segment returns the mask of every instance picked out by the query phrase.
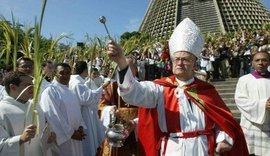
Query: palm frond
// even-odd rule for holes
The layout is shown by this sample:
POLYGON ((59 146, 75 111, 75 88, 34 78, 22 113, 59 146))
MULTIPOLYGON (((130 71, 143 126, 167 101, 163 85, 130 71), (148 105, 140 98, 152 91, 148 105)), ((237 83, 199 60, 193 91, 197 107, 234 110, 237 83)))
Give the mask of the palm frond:
POLYGON ((36 109, 38 101, 38 97, 42 81, 43 81, 44 77, 42 74, 41 62, 42 62, 43 55, 41 51, 40 50, 40 44, 41 34, 42 23, 46 6, 47 0, 43 0, 43 4, 42 9, 40 20, 40 24, 36 22, 35 21, 34 30, 34 77, 35 81, 34 88, 34 93, 32 111, 32 123, 37 123, 38 126, 39 124, 39 120, 35 120, 37 117, 37 113, 36 109))
POLYGON ((53 58, 54 54, 55 53, 53 53, 59 41, 64 38, 70 38, 71 35, 66 33, 61 33, 61 34, 55 37, 56 38, 52 40, 50 48, 48 50, 48 58, 51 60, 53 58))
POLYGON ((33 58, 32 51, 33 48, 32 45, 33 42, 31 38, 31 34, 34 30, 34 28, 32 27, 25 27, 23 39, 23 44, 20 44, 21 49, 20 52, 21 52, 25 55, 24 56, 28 57, 32 59, 33 58))
POLYGON ((13 55, 12 59, 13 65, 13 71, 17 70, 16 69, 17 58, 18 46, 18 40, 19 30, 20 28, 19 23, 16 22, 14 17, 12 12, 12 25, 11 32, 10 32, 13 42, 13 55))
POLYGON ((10 23, 2 16, 0 16, 0 20, 1 22, 0 26, 3 31, 4 42, 3 40, 2 45, 2 47, 4 47, 1 52, 1 59, 3 55, 4 57, 4 54, 6 54, 5 61, 5 65, 8 65, 9 64, 12 48, 13 37, 12 36, 13 28, 12 28, 10 23))

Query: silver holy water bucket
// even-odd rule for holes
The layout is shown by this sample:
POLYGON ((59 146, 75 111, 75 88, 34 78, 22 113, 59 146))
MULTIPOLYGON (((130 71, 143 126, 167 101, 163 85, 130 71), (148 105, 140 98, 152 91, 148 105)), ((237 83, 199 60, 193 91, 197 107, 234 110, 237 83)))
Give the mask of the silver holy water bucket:
POLYGON ((124 142, 128 135, 128 132, 123 123, 119 122, 121 123, 116 122, 118 121, 116 115, 116 111, 112 111, 111 113, 110 111, 110 123, 106 132, 106 135, 110 145, 114 147, 122 147, 124 142))
POLYGON ((128 135, 128 131, 124 128, 123 124, 116 124, 112 127, 107 129, 106 134, 107 137, 110 145, 114 147, 122 147, 123 145, 124 140, 125 140, 128 135))

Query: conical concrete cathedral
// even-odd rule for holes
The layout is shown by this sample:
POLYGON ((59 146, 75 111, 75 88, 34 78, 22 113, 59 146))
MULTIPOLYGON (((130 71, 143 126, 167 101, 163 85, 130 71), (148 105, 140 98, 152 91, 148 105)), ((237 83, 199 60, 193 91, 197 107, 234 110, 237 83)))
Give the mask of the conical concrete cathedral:
POLYGON ((184 18, 188 17, 194 21, 200 28, 202 32, 232 32, 241 29, 245 30, 255 28, 260 29, 264 23, 270 23, 270 13, 263 5, 259 0, 151 0, 146 13, 144 17, 143 21, 139 29, 140 32, 145 32, 149 34, 155 38, 168 38, 172 32, 179 22, 181 22, 184 18))

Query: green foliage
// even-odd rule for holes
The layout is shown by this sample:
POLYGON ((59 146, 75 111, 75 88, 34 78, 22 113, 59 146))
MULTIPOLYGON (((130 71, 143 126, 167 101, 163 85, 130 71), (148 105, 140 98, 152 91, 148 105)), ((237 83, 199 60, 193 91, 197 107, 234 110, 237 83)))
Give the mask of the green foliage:
MULTIPOLYGON (((23 26, 19 22, 15 22, 14 17, 13 18, 12 23, 6 20, 4 17, 0 16, 0 59, 5 61, 4 62, 5 66, 6 65, 10 64, 10 60, 15 65, 16 61, 19 57, 23 56, 28 57, 33 59, 34 52, 33 48, 34 42, 34 27, 28 26, 23 26)), ((52 39, 48 39, 44 37, 41 36, 40 41, 40 50, 45 52, 46 50, 46 53, 51 46, 52 39)))
POLYGON ((134 32, 127 32, 123 33, 120 37, 121 40, 126 40, 131 39, 129 38, 136 36, 134 37, 138 37, 142 34, 136 31, 132 31, 134 32))
POLYGON ((10 60, 11 51, 12 47, 12 42, 10 34, 10 30, 11 28, 9 24, 5 21, 1 21, 1 29, 3 32, 2 31, 3 39, 1 41, 1 49, 0 58, 3 58, 5 56, 4 60, 5 65, 9 64, 10 60))
POLYGON ((126 51, 127 53, 131 53, 132 51, 141 49, 146 46, 153 43, 153 40, 151 40, 148 34, 144 33, 135 32, 129 33, 130 32, 126 32, 120 37, 121 39, 120 43, 126 51))
POLYGON ((262 30, 267 31, 269 32, 270 30, 270 23, 265 23, 264 25, 263 23, 262 30))
POLYGON ((13 66, 14 71, 16 67, 17 54, 18 50, 18 41, 20 29, 20 25, 17 21, 16 23, 12 13, 12 23, 8 22, 5 18, 1 16, 0 19, 0 30, 2 31, 3 39, 1 42, 1 55, 0 53, 1 58, 4 56, 5 56, 5 64, 8 65, 10 61, 10 58, 12 58, 13 66), (5 55, 3 54, 7 54, 5 55))
POLYGON ((49 48, 47 52, 48 52, 48 54, 47 58, 50 60, 52 60, 55 54, 55 53, 59 51, 60 50, 56 48, 58 48, 57 45, 60 40, 64 38, 70 38, 70 35, 65 33, 63 33, 57 36, 56 37, 55 39, 51 40, 51 43, 49 48))
POLYGON ((32 33, 34 30, 34 28, 30 27, 25 27, 24 31, 23 42, 20 42, 20 44, 21 50, 19 50, 23 55, 27 57, 32 58, 32 52, 33 48, 32 50, 33 38, 32 33))
POLYGON ((17 70, 16 69, 17 56, 18 50, 18 39, 20 26, 18 22, 17 24, 13 15, 12 13, 13 24, 13 28, 11 32, 11 36, 13 40, 13 56, 12 61, 13 59, 12 63, 13 61, 13 71, 17 70))

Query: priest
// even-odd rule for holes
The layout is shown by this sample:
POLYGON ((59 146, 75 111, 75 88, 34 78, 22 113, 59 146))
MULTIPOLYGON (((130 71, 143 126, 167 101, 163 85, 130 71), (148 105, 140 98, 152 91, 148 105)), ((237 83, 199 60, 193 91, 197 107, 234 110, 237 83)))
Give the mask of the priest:
POLYGON ((71 68, 68 64, 64 63, 60 63, 55 66, 55 76, 52 84, 43 91, 40 102, 41 108, 44 113, 46 119, 50 128, 56 135, 56 144, 58 148, 58 151, 55 150, 54 152, 58 156, 83 156, 83 150, 82 141, 85 137, 84 129, 86 128, 82 118, 80 105, 79 100, 76 96, 68 87, 69 82, 71 73, 71 68))
POLYGON ((270 57, 269 53, 261 51, 256 53, 252 56, 252 65, 254 69, 252 73, 242 76, 238 81, 236 88, 235 97, 235 101, 241 113, 241 120, 240 124, 244 132, 248 146, 250 154, 264 156, 270 154, 270 92, 270 74, 267 68, 270 64, 270 57))
POLYGON ((98 104, 99 102, 104 88, 106 88, 109 83, 109 82, 102 84, 98 89, 94 90, 89 89, 85 84, 85 79, 88 75, 88 70, 87 63, 84 61, 78 61, 75 65, 75 75, 71 75, 71 80, 70 78, 69 86, 70 90, 74 93, 79 100, 81 108, 82 116, 87 127, 86 132, 87 135, 85 140, 83 142, 83 146, 84 156, 95 155, 96 155, 97 151, 97 150, 103 141, 105 137, 105 134, 106 128, 102 123, 99 118, 98 113, 98 104))
POLYGON ((7 74, 4 80, 5 89, 7 94, 4 98, 0 103, 0 156, 7 156, 5 155, 13 156, 17 156, 30 155, 30 154, 38 156, 42 156, 43 151, 40 145, 41 141, 38 135, 35 138, 37 126, 35 124, 31 124, 31 115, 26 115, 27 110, 30 104, 28 99, 31 99, 33 95, 33 87, 32 78, 24 73, 16 71, 17 72, 11 72, 7 74))

